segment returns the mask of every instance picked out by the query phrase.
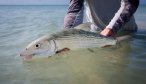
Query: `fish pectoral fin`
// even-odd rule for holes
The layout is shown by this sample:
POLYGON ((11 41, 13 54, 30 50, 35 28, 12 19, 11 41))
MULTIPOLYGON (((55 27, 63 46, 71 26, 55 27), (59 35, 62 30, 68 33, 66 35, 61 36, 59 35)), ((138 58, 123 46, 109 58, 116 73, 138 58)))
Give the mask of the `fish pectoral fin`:
POLYGON ((64 48, 55 52, 57 53, 55 54, 59 54, 63 55, 67 52, 71 50, 68 48, 64 48))

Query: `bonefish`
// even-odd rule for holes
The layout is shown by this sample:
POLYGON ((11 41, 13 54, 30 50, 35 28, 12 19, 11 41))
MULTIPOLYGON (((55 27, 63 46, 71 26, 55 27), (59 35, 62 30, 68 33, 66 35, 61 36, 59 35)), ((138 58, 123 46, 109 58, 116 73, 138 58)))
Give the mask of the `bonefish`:
MULTIPOLYGON (((89 48, 98 47, 102 47, 110 45, 116 45, 117 41, 116 39, 112 38, 105 37, 100 35, 101 34, 96 33, 81 29, 77 28, 71 28, 73 29, 68 29, 58 32, 54 34, 51 34, 41 37, 38 39, 29 44, 21 53, 20 55, 25 59, 23 60, 27 60, 32 58, 32 56, 40 54, 47 53, 52 55, 57 53, 61 53, 63 51, 75 50, 83 48, 89 48)), ((81 26, 79 27, 83 27, 85 26, 81 26)))

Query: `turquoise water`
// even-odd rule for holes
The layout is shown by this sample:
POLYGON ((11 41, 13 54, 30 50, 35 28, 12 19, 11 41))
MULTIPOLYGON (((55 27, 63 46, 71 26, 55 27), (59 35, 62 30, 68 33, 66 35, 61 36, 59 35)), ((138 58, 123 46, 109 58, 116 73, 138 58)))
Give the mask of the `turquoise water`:
POLYGON ((19 55, 20 51, 29 43, 35 39, 46 34, 58 31, 62 29, 64 15, 66 14, 67 6, 0 6, 0 64, 0 84, 146 84, 146 48, 145 50, 146 44, 146 10, 145 12, 146 6, 141 6, 135 14, 136 20, 138 24, 139 30, 135 36, 128 42, 123 43, 120 47, 114 48, 108 48, 104 49, 94 48, 92 52, 86 49, 82 50, 69 52, 65 55, 60 57, 59 56, 55 56, 51 58, 43 57, 35 57, 32 61, 28 62, 24 62, 19 55))

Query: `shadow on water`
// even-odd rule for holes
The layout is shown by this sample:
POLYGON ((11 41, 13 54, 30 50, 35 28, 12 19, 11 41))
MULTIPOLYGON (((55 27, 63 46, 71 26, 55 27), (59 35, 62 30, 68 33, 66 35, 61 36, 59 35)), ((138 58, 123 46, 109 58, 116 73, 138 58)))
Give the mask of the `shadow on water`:
POLYGON ((134 40, 130 42, 131 44, 132 52, 130 54, 129 58, 129 62, 127 70, 128 75, 127 75, 129 83, 132 84, 145 84, 146 82, 146 64, 145 66, 146 60, 146 44, 145 46, 146 40, 146 35, 145 33, 146 31, 141 31, 143 32, 138 32, 133 39, 134 40), (130 81, 131 80, 133 81, 130 81))

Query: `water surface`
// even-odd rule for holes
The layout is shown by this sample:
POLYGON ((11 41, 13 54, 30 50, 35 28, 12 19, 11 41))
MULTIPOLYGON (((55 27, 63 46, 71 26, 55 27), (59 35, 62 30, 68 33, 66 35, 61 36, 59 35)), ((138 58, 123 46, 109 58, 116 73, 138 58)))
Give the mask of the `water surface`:
POLYGON ((127 42, 122 43, 119 47, 109 48, 103 49, 95 48, 90 51, 87 49, 80 50, 69 52, 63 56, 55 56, 51 58, 45 57, 35 57, 32 61, 28 62, 23 62, 19 54, 22 49, 29 43, 35 39, 46 34, 58 31, 62 29, 64 16, 66 13, 67 6, 0 6, 0 64, 0 84, 146 84, 146 48, 146 23, 145 25, 146 19, 146 12, 145 10, 146 6, 141 6, 138 10, 135 15, 138 25, 139 29, 138 33, 134 37, 134 38, 127 42))

